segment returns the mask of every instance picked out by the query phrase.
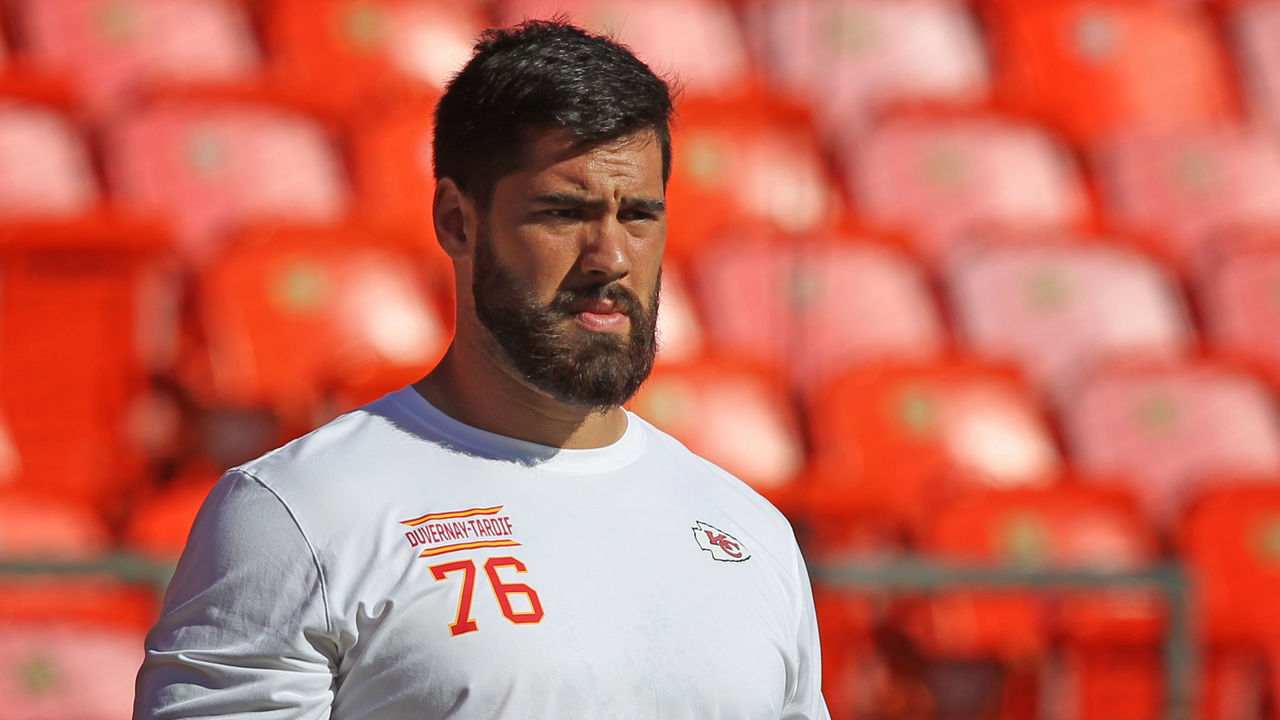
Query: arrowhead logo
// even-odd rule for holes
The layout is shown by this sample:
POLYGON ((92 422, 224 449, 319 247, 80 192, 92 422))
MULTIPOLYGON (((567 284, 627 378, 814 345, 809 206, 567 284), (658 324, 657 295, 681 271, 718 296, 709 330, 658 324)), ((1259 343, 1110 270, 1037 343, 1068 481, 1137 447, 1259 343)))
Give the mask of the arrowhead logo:
POLYGON ((695 539, 702 550, 709 552, 715 560, 727 562, 741 562, 750 558, 750 554, 744 546, 732 536, 702 521, 696 521, 693 531, 695 539))

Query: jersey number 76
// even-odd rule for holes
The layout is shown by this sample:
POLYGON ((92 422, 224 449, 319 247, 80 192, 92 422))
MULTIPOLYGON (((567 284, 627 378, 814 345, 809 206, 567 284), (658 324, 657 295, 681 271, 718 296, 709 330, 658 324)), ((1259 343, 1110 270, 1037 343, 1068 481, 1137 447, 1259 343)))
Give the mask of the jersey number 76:
MULTIPOLYGON (((514 624, 537 624, 543 619, 544 612, 537 592, 527 584, 503 582, 498 575, 498 569, 504 567, 514 567, 517 573, 525 573, 527 569, 524 563, 512 556, 489 558, 484 565, 484 569, 503 616, 514 624), (512 605, 512 595, 523 595, 527 598, 529 610, 517 611, 512 605)), ((479 630, 476 620, 470 616, 477 572, 475 564, 470 558, 432 566, 429 569, 436 581, 444 580, 451 573, 461 572, 463 576, 456 619, 450 626, 451 634, 455 636, 479 630)))

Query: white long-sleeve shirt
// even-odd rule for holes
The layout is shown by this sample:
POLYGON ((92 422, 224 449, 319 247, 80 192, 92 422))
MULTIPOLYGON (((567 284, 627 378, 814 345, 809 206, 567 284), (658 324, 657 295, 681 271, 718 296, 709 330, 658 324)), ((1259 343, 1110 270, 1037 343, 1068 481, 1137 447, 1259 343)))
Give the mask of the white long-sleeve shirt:
POLYGON ((489 433, 452 420, 407 387, 223 476, 199 514, 148 645, 137 683, 136 718, 534 719, 603 718, 766 720, 829 718, 821 694, 818 639, 807 572, 786 519, 744 484, 632 414, 623 437, 605 448, 560 450, 489 433))

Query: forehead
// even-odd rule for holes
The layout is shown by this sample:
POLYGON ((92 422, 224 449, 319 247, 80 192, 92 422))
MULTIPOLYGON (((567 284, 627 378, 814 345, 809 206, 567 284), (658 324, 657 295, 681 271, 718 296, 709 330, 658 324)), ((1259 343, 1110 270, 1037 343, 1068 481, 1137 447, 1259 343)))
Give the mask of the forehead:
POLYGON ((648 194, 662 195, 662 169, 661 148, 656 132, 648 129, 602 143, 584 144, 565 129, 543 129, 528 132, 524 141, 521 167, 503 179, 516 180, 520 185, 536 186, 549 183, 556 184, 581 185, 581 190, 588 190, 591 184, 601 182, 624 183, 648 194))

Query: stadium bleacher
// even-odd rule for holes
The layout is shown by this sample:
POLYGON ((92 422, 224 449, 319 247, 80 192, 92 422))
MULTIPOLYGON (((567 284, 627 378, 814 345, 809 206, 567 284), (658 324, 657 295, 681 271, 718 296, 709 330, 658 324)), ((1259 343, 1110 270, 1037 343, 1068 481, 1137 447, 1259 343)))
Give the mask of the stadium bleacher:
POLYGON ((0 718, 125 718, 144 631, 156 613, 156 581, 176 559, 201 499, 222 470, 420 375, 441 356, 451 329, 450 267, 431 229, 431 106, 483 27, 558 11, 618 38, 681 83, 658 365, 631 408, 744 479, 790 515, 814 568, 833 718, 1245 719, 1275 717, 1280 698, 1280 252, 1280 0, 0 0, 0 718), (831 568, 853 571, 861 584, 840 584, 831 568))

